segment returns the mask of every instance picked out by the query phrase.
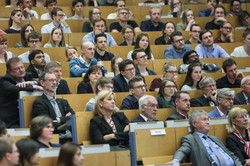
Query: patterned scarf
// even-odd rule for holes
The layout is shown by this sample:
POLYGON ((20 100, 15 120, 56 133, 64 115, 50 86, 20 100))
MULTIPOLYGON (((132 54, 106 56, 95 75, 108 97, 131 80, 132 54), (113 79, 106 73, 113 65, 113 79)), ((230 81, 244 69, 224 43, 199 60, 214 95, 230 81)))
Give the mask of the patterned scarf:
MULTIPOLYGON (((250 157, 250 141, 245 141, 240 133, 236 131, 234 131, 233 134, 237 136, 242 144, 244 144, 244 150, 248 157, 249 159, 250 157)), ((250 140, 250 130, 248 129, 247 128, 247 132, 248 136, 247 134, 248 140, 250 140)))
POLYGON ((111 117, 110 118, 106 120, 108 124, 109 124, 113 131, 113 133, 117 133, 117 131, 114 123, 111 117))

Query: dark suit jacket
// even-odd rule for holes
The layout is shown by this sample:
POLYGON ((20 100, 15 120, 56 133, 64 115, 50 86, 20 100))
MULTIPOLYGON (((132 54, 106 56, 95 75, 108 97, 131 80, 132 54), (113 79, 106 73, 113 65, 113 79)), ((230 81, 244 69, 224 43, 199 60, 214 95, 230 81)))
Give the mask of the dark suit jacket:
MULTIPOLYGON (((195 166, 207 166, 212 165, 213 160, 208 153, 202 141, 198 135, 197 133, 193 133, 186 136, 182 137, 181 144, 180 148, 176 151, 173 157, 173 159, 177 159, 180 161, 182 161, 184 159, 188 159, 189 162, 192 162, 192 165, 195 166)), ((210 136, 210 137, 216 144, 222 148, 222 150, 230 156, 234 162, 236 166, 240 166, 242 165, 238 158, 224 146, 224 145, 220 140, 219 138, 214 136, 210 136)), ((217 165, 218 164, 214 163, 213 166, 217 165)))
POLYGON ((31 73, 33 78, 39 78, 38 74, 33 65, 31 64, 30 64, 27 69, 26 71, 30 73, 31 73))
MULTIPOLYGON (((16 81, 10 74, 6 74, 5 76, 0 79, 0 117, 5 123, 7 128, 11 127, 13 125, 18 125, 19 127, 19 118, 18 103, 17 101, 19 97, 19 92, 22 91, 33 91, 33 86, 31 85, 26 85, 26 87, 24 88, 18 87, 16 86, 17 82, 16 81)), ((31 74, 27 72, 24 78, 25 81, 30 81, 33 79, 32 78, 31 74)))
MULTIPOLYGON (((138 117, 130 122, 131 123, 144 122, 146 122, 141 116, 140 114, 138 117)), ((157 120, 152 120, 155 121, 159 121, 157 120)))
POLYGON ((180 117, 180 113, 179 115, 176 111, 175 113, 169 116, 166 120, 180 120, 184 119, 181 115, 180 117))
POLYGON ((192 98, 190 102, 192 108, 193 107, 197 107, 210 106, 208 99, 204 97, 204 95, 200 96, 202 97, 194 98, 192 98))
POLYGON ((114 92, 129 92, 129 88, 128 84, 124 78, 121 74, 119 74, 113 78, 114 84, 114 92))
POLYGON ((243 105, 247 104, 245 98, 243 94, 243 91, 242 91, 239 93, 235 94, 234 101, 234 105, 243 105))
POLYGON ((93 118, 90 120, 90 132, 91 140, 93 144, 109 144, 112 146, 118 145, 122 142, 125 142, 125 144, 128 144, 129 137, 128 132, 123 132, 125 126, 129 124, 129 121, 123 112, 117 112, 117 113, 112 115, 111 117, 115 125, 117 132, 115 135, 116 139, 113 139, 108 141, 103 139, 103 136, 108 134, 112 134, 113 132, 112 128, 110 126, 106 121, 104 118, 101 118, 97 115, 93 118))
POLYGON ((71 93, 67 84, 66 80, 61 79, 56 91, 56 94, 71 94, 71 93))
MULTIPOLYGON (((33 105, 32 116, 35 117, 42 115, 46 115, 53 119, 54 120, 56 120, 56 116, 57 117, 52 105, 51 104, 47 97, 46 97, 44 93, 43 95, 39 97, 36 101, 34 101, 33 105)), ((56 125, 57 126, 66 122, 69 118, 64 116, 69 112, 71 112, 71 114, 76 114, 70 106, 67 100, 59 98, 56 98, 56 102, 57 102, 59 108, 62 115, 62 117, 60 117, 61 123, 56 125)))
POLYGON ((230 133, 226 138, 226 147, 237 156, 243 165, 245 164, 245 159, 248 159, 247 155, 244 150, 244 144, 240 142, 240 141, 237 136, 236 136, 232 133, 230 133))

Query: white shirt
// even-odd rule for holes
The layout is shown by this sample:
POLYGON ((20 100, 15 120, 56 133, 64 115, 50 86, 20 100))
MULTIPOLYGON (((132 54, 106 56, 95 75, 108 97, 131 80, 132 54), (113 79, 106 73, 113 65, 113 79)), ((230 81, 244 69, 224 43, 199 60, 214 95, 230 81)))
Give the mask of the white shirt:
MULTIPOLYGON (((51 33, 52 29, 56 27, 55 26, 52 21, 51 23, 47 24, 43 26, 42 25, 41 32, 42 33, 51 33)), ((66 33, 72 33, 70 27, 66 28, 63 24, 60 24, 60 28, 62 28, 63 32, 66 33)))
MULTIPOLYGON (((28 51, 18 56, 18 58, 20 58, 23 63, 30 63, 29 60, 28 55, 29 57, 30 51, 28 51)), ((47 63, 51 61, 49 55, 45 53, 44 52, 45 60, 47 63)))
MULTIPOLYGON (((38 19, 39 19, 37 12, 33 10, 29 10, 32 12, 30 13, 33 13, 35 18, 38 19)), ((26 19, 24 16, 23 14, 22 16, 22 20, 31 20, 30 14, 28 14, 26 19)))
POLYGON ((244 49, 244 47, 242 46, 238 46, 240 47, 236 47, 233 52, 232 52, 230 56, 235 57, 246 57, 250 56, 250 55, 248 55, 244 49))
MULTIPOLYGON (((52 20, 52 19, 49 13, 45 13, 41 15, 40 20, 52 20)), ((67 17, 64 12, 65 17, 63 18, 66 19, 67 19, 67 17)))

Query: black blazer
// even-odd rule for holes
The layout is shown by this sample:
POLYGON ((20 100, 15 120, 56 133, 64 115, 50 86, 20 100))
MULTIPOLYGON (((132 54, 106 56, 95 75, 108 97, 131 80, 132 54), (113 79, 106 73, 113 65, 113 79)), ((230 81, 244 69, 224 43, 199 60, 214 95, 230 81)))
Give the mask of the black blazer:
POLYGON ((104 118, 101 118, 97 115, 93 118, 90 120, 90 130, 91 142, 94 144, 109 144, 112 146, 118 145, 123 142, 125 143, 123 144, 128 144, 129 136, 128 132, 123 132, 125 126, 129 124, 129 121, 123 112, 116 112, 116 114, 113 114, 111 117, 114 122, 117 132, 115 135, 116 139, 113 139, 108 141, 104 140, 103 136, 108 134, 112 134, 113 132, 113 131, 109 124, 108 124, 104 118))
POLYGON ((66 80, 61 79, 56 91, 56 94, 71 94, 71 93, 67 84, 66 80))
POLYGON ((114 92, 129 92, 129 88, 128 84, 125 79, 121 74, 119 74, 113 78, 114 84, 114 92))
MULTIPOLYGON (((47 97, 46 97, 44 93, 43 95, 38 98, 38 99, 34 101, 32 108, 32 114, 33 118, 42 115, 46 115, 53 119, 54 120, 56 120, 56 114, 53 108, 53 107, 47 97)), ((56 102, 57 102, 59 108, 62 115, 62 117, 60 117, 61 123, 57 125, 63 124, 70 118, 64 116, 69 112, 71 112, 71 114, 76 114, 70 106, 67 100, 60 98, 56 98, 56 102)))
MULTIPOLYGON (((208 99, 204 97, 204 95, 203 95, 200 97, 196 98, 192 98, 190 102, 192 108, 193 107, 199 107, 210 106, 209 101, 208 99)), ((216 107, 216 102, 215 105, 216 107)))
POLYGON ((176 112, 175 113, 169 116, 166 120, 180 120, 184 119, 181 115, 176 112))
MULTIPOLYGON (((10 126, 15 125, 19 126, 19 118, 18 103, 17 101, 19 97, 19 92, 22 91, 33 91, 33 86, 31 85, 27 85, 25 86, 27 87, 23 88, 16 86, 17 82, 16 81, 10 74, 6 74, 5 76, 0 79, 0 117, 5 123, 7 128, 12 127, 10 126)), ((30 81, 33 79, 32 78, 31 74, 27 72, 24 78, 25 81, 30 81)))
POLYGON ((235 94, 234 101, 234 105, 243 105, 247 104, 245 98, 243 94, 243 91, 242 91, 239 93, 235 94))
POLYGON ((38 74, 33 65, 31 64, 30 64, 27 69, 26 72, 27 72, 31 73, 33 78, 39 78, 38 74))
POLYGON ((226 147, 237 156, 243 165, 245 164, 245 159, 249 159, 248 158, 244 150, 244 144, 240 142, 240 141, 237 136, 236 136, 232 133, 230 133, 226 138, 226 147))
POLYGON ((94 93, 93 92, 93 90, 90 84, 86 83, 82 81, 82 82, 79 83, 77 89, 77 94, 94 93))

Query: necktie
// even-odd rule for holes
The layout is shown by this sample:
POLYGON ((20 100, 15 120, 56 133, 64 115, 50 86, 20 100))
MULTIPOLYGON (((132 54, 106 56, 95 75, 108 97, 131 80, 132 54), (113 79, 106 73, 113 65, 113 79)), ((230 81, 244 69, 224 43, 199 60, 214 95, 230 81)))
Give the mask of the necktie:
POLYGON ((62 115, 60 111, 59 107, 55 99, 54 99, 49 100, 53 103, 52 105, 54 109, 55 113, 57 117, 62 117, 62 115))
POLYGON ((211 149, 217 157, 220 163, 220 166, 226 166, 226 162, 223 156, 223 154, 221 154, 219 150, 216 149, 208 139, 208 137, 204 136, 202 137, 204 138, 211 149))

